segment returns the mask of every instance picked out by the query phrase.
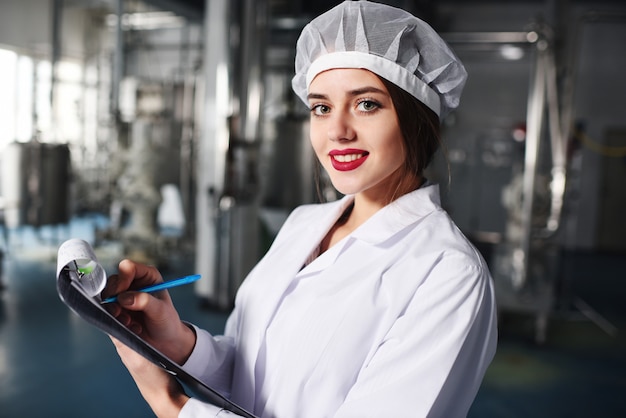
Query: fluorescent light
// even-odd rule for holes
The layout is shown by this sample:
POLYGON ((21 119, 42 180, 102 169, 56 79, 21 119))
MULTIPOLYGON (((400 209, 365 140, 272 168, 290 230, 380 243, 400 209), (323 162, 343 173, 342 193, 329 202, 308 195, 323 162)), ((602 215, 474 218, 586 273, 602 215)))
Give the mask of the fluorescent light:
POLYGON ((500 53, 502 57, 508 60, 520 60, 524 55, 524 51, 521 47, 509 44, 505 44, 500 47, 500 53))
MULTIPOLYGON (((185 25, 185 19, 171 12, 143 12, 139 13, 122 14, 122 27, 126 30, 147 30, 173 28, 178 28, 185 25)), ((112 14, 107 16, 106 21, 107 26, 114 27, 117 25, 118 19, 117 15, 112 14)))

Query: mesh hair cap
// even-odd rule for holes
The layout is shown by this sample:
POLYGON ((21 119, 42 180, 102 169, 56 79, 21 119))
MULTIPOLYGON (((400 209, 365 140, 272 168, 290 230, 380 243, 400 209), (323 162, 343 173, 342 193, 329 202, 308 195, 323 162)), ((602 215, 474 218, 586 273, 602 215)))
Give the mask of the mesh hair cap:
POLYGON ((295 75, 292 81, 293 90, 303 102, 308 103, 307 95, 310 84, 317 74, 333 68, 355 68, 366 69, 395 84, 415 97, 436 113, 441 119, 458 105, 467 74, 462 64, 440 36, 427 24, 404 10, 383 4, 366 1, 346 1, 314 19, 303 29, 296 46, 295 75))

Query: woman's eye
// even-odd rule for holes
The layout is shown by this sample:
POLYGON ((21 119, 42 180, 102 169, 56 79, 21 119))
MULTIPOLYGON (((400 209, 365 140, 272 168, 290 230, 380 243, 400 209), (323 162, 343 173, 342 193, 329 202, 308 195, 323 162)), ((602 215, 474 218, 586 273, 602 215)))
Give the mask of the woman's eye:
POLYGON ((324 115, 328 113, 329 113, 330 109, 329 107, 325 105, 319 104, 320 105, 316 105, 311 108, 311 112, 315 115, 324 115))
POLYGON ((373 111, 380 107, 380 106, 377 102, 370 100, 364 100, 360 102, 359 101, 358 108, 360 111, 369 112, 373 111))

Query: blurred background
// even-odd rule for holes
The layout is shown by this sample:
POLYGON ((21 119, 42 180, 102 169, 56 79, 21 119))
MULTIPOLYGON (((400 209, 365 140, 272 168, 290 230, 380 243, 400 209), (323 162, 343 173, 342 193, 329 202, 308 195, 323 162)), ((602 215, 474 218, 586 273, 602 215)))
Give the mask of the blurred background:
MULTIPOLYGON (((171 291, 182 317, 220 334, 241 281, 267 248, 289 212, 297 205, 339 197, 323 176, 315 176, 316 161, 308 145, 307 109, 290 90, 297 34, 310 19, 340 2, 323 0, 0 0, 0 407, 0 417, 135 417, 152 416, 105 335, 80 320, 59 301, 55 288, 56 251, 61 243, 72 236, 89 241, 109 273, 123 256, 159 266, 166 279, 197 272, 204 276, 197 284, 171 291)), ((441 185, 444 207, 487 259, 495 281, 500 317, 499 349, 470 412, 470 417, 626 417, 626 170, 626 3, 619 0, 403 0, 383 2, 408 10, 431 24, 453 48, 470 73, 460 107, 443 122, 444 147, 427 174, 441 185)))

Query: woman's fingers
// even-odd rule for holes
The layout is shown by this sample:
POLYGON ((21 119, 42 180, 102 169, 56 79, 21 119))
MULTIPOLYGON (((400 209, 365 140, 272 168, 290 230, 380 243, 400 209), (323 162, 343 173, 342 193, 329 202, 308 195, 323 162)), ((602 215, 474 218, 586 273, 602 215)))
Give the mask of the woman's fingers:
POLYGON ((118 273, 110 276, 107 281, 107 284, 102 293, 102 297, 107 297, 119 294, 129 289, 137 289, 163 281, 160 273, 155 267, 137 263, 127 259, 123 259, 118 266, 118 273))
POLYGON ((162 277, 158 270, 153 266, 149 266, 144 264, 136 263, 127 259, 123 259, 118 266, 119 275, 124 283, 129 281, 142 286, 150 285, 158 282, 162 282, 162 277))
POLYGON ((134 291, 148 285, 162 282, 162 278, 159 272, 153 267, 135 263, 129 260, 122 260, 119 265, 119 274, 111 276, 109 285, 102 296, 117 295, 117 303, 107 304, 106 308, 119 322, 177 362, 182 362, 188 357, 195 344, 195 333, 189 327, 182 323, 178 314, 167 291, 161 291, 150 293, 134 291))

